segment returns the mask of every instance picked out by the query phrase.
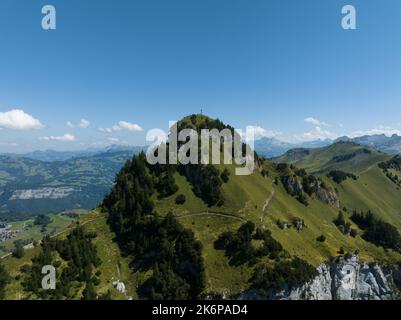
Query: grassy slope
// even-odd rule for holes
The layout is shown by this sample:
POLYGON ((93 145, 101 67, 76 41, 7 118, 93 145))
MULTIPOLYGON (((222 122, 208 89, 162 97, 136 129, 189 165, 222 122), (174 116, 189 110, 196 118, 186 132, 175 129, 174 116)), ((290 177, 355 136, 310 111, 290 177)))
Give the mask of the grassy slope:
POLYGON ((85 230, 90 231, 94 231, 97 233, 97 237, 93 240, 98 250, 98 254, 102 261, 101 269, 102 273, 100 277, 101 282, 97 289, 97 293, 104 293, 110 290, 113 298, 120 299, 127 299, 128 297, 137 298, 136 291, 137 283, 141 280, 141 275, 130 271, 129 264, 130 258, 122 256, 117 244, 113 240, 114 234, 110 229, 107 223, 105 214, 94 211, 87 216, 86 219, 93 220, 85 225, 85 230), (121 281, 126 285, 127 295, 118 292, 113 286, 113 281, 117 281, 115 280, 121 281))
POLYGON ((342 202, 347 208, 352 209, 367 210, 369 209, 381 218, 394 225, 401 231, 401 192, 397 186, 387 178, 377 166, 373 166, 365 172, 359 176, 358 180, 354 181, 349 179, 346 181, 338 188, 342 202))
POLYGON ((229 218, 209 216, 198 216, 194 217, 189 217, 181 218, 180 221, 186 227, 190 228, 194 231, 196 238, 202 242, 204 248, 203 253, 205 263, 206 277, 206 292, 218 292, 237 293, 242 291, 247 288, 247 281, 250 275, 250 270, 247 266, 235 267, 230 266, 227 257, 225 257, 224 252, 215 250, 213 244, 221 232, 233 230, 237 229, 241 224, 241 222, 229 218))

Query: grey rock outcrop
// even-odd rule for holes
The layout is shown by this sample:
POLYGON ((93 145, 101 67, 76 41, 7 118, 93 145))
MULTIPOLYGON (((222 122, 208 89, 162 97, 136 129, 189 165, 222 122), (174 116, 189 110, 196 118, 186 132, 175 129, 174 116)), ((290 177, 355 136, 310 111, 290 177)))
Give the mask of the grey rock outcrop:
POLYGON ((320 201, 338 208, 340 207, 340 203, 337 195, 334 189, 331 188, 327 189, 323 187, 322 183, 319 180, 314 187, 315 189, 315 194, 316 196, 320 201))
POLYGON ((398 299, 398 290, 394 284, 394 274, 388 271, 384 272, 380 266, 376 265, 371 265, 359 262, 357 257, 353 255, 350 259, 340 258, 330 264, 322 264, 317 268, 318 274, 312 281, 300 287, 290 290, 287 288, 280 292, 274 293, 267 297, 259 296, 256 291, 252 291, 242 294, 239 299, 254 299, 291 300, 385 300, 398 299))
POLYGON ((326 186, 323 182, 316 178, 312 177, 311 181, 304 180, 300 177, 295 175, 284 175, 281 179, 284 186, 288 193, 293 196, 297 196, 309 194, 313 198, 317 199, 322 202, 338 208, 340 207, 340 203, 336 191, 332 188, 326 186))
POLYGON ((371 299, 378 300, 387 300, 395 297, 395 293, 391 286, 392 279, 389 273, 386 277, 382 269, 377 265, 369 265, 365 263, 360 264, 355 256, 347 260, 341 258, 338 262, 334 262, 332 266, 332 276, 334 292, 333 293, 333 298, 339 300, 367 300, 371 299))

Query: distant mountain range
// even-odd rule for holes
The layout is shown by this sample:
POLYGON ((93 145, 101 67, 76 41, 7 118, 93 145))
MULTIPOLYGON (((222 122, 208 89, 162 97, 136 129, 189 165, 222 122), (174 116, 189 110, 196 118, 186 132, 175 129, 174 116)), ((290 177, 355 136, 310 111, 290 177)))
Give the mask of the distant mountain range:
POLYGON ((383 134, 381 135, 372 135, 368 136, 368 135, 363 136, 354 138, 350 138, 345 136, 337 139, 333 142, 344 141, 350 141, 359 144, 371 147, 383 152, 391 155, 395 155, 401 153, 401 136, 395 135, 395 134, 389 137, 383 134))
POLYGON ((314 148, 320 148, 325 147, 337 142, 354 142, 354 143, 370 147, 382 152, 392 155, 401 154, 401 136, 395 135, 389 137, 383 134, 381 135, 368 135, 352 138, 345 136, 339 138, 333 141, 329 139, 297 143, 293 143, 285 142, 275 138, 265 138, 255 141, 255 149, 258 154, 267 158, 272 158, 281 156, 291 149, 314 148))
POLYGON ((104 148, 90 148, 82 150, 72 151, 41 150, 37 150, 32 152, 18 154, 16 153, 6 153, 0 154, 1 155, 7 156, 15 158, 27 158, 29 159, 47 162, 59 161, 63 161, 75 158, 82 157, 87 157, 105 153, 125 151, 132 151, 137 152, 145 149, 147 147, 135 146, 114 145, 110 145, 104 148))
MULTIPOLYGON (((275 138, 262 138, 255 141, 255 149, 258 154, 267 158, 273 158, 281 156, 291 149, 308 148, 320 148, 328 146, 339 141, 348 142, 352 142, 370 147, 382 152, 392 155, 401 154, 401 136, 395 135, 389 137, 383 134, 381 135, 368 135, 352 138, 345 136, 333 140, 327 139, 301 142, 297 143, 288 142, 275 138)), ((0 155, 37 160, 46 162, 63 161, 80 157, 88 157, 104 153, 126 151, 132 151, 136 152, 147 149, 146 147, 136 146, 112 145, 103 148, 91 148, 83 150, 71 151, 39 150, 22 154, 4 153, 0 155)))

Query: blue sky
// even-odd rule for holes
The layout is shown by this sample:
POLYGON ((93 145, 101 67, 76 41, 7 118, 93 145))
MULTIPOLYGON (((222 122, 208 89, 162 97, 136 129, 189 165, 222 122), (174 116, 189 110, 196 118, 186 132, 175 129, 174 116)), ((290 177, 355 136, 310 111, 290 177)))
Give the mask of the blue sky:
POLYGON ((19 152, 35 149, 79 149, 114 143, 144 144, 146 131, 152 128, 167 129, 169 121, 200 111, 243 129, 250 125, 258 126, 260 134, 288 140, 321 138, 370 133, 401 133, 401 40, 399 34, 401 27, 401 2, 397 0, 349 0, 345 1, 331 0, 115 0, 49 0, 43 1, 1 0, 0 8, 0 151, 19 152), (41 7, 46 4, 53 4, 57 11, 57 30, 45 31, 41 28, 41 7), (357 12, 357 30, 342 30, 341 25, 341 7, 346 4, 355 5, 357 12))

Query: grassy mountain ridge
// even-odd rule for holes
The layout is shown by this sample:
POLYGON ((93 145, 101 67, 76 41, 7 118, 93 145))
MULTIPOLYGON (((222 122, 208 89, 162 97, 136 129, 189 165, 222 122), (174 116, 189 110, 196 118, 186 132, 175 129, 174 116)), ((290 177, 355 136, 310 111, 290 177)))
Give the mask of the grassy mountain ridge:
POLYGON ((383 161, 390 159, 390 156, 384 154, 374 149, 351 142, 344 142, 340 141, 327 147, 312 149, 296 149, 288 151, 287 153, 280 157, 272 159, 275 162, 291 163, 300 168, 302 168, 313 174, 325 174, 332 170, 342 170, 351 173, 358 174, 371 167, 383 161))

